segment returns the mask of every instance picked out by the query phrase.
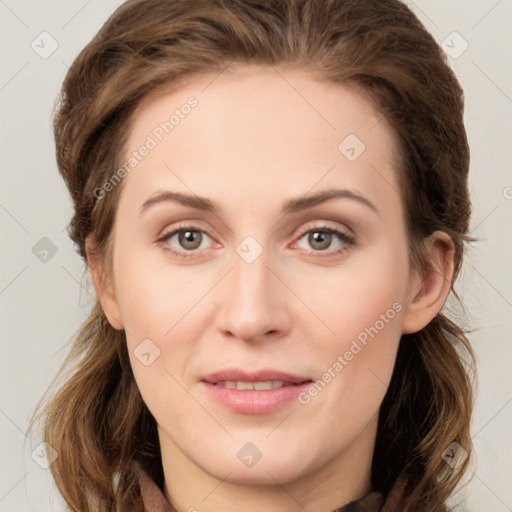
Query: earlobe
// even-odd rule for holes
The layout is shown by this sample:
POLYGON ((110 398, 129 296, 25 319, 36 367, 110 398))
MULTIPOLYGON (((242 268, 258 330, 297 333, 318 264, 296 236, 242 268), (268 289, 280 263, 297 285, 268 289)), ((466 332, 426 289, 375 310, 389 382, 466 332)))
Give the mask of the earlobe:
POLYGON ((96 246, 91 236, 87 237, 85 247, 86 251, 88 268, 97 298, 106 317, 111 326, 117 330, 122 330, 124 326, 120 312, 119 306, 112 285, 112 276, 106 276, 101 264, 97 253, 95 249, 96 246))
POLYGON ((417 332, 427 325, 443 307, 450 291, 454 268, 454 245, 450 236, 443 232, 437 230, 425 240, 428 258, 428 263, 422 275, 412 276, 402 320, 402 334, 409 334, 417 332))

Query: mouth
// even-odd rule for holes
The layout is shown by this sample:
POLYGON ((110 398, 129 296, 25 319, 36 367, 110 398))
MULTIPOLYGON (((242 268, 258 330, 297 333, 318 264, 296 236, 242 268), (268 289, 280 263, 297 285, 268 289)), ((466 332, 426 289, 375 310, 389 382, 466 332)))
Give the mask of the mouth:
POLYGON ((257 391, 276 389, 281 388, 287 386, 297 386, 305 382, 312 382, 310 381, 306 381, 299 383, 295 383, 283 381, 273 380, 267 381, 246 382, 242 381, 223 381, 212 383, 213 385, 231 389, 244 390, 259 390, 257 391))
POLYGON ((249 373, 242 370, 234 369, 232 370, 225 370, 208 375, 201 379, 201 384, 210 397, 216 402, 234 412, 246 414, 260 414, 272 412, 290 403, 303 390, 314 381, 310 378, 275 370, 265 370, 249 373))

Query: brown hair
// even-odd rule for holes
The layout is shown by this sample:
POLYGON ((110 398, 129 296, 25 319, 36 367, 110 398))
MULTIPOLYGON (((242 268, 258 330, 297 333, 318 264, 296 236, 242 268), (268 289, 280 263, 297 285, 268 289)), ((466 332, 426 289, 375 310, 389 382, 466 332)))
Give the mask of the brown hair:
MULTIPOLYGON (((229 64, 289 65, 309 70, 318 78, 334 83, 351 83, 366 91, 397 133, 400 144, 399 176, 406 213, 410 256, 413 266, 431 272, 422 240, 437 229, 450 234, 455 246, 455 269, 450 291, 458 298, 453 286, 461 265, 465 243, 474 240, 467 234, 470 210, 467 182, 469 151, 463 121, 463 92, 438 44, 409 9, 398 0, 129 0, 121 6, 77 57, 66 76, 54 122, 58 167, 73 199, 75 209, 68 233, 87 264, 86 237, 93 236, 106 279, 111 273, 112 228, 122 183, 99 200, 94 193, 121 164, 121 156, 133 113, 143 98, 164 84, 172 85, 199 72, 220 72, 229 64)), ((97 301, 90 316, 78 332, 60 372, 72 361, 77 361, 37 418, 44 418, 43 438, 59 453, 50 470, 69 508, 76 512, 120 510, 124 498, 138 492, 134 464, 139 462, 160 486, 164 482, 156 423, 142 400, 131 369, 124 332, 113 329, 97 301)), ((454 441, 471 454, 470 421, 473 404, 474 355, 466 337, 467 332, 441 312, 420 332, 402 336, 393 375, 381 408, 372 469, 372 487, 387 496, 398 479, 407 482, 398 506, 385 505, 385 511, 440 511, 467 468, 468 460, 453 469, 442 458, 443 451, 454 441)))

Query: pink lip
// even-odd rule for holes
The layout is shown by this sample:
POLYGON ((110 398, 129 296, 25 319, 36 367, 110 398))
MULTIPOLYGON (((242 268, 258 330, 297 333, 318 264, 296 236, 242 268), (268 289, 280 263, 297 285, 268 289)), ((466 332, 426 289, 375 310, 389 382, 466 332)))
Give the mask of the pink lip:
POLYGON ((278 381, 282 381, 294 384, 299 384, 311 380, 309 377, 300 376, 273 369, 266 369, 253 372, 249 372, 239 369, 226 369, 206 375, 202 380, 211 383, 216 383, 222 381, 256 382, 261 381, 268 381, 273 380, 278 381))
POLYGON ((229 369, 209 374, 202 379, 201 384, 212 398, 229 409, 235 412, 249 414, 262 414, 274 411, 296 398, 300 392, 306 389, 312 383, 311 379, 272 369, 249 373, 238 369, 229 369), (214 385, 218 382, 226 381, 255 382, 273 380, 288 383, 280 388, 265 390, 239 390, 214 385))

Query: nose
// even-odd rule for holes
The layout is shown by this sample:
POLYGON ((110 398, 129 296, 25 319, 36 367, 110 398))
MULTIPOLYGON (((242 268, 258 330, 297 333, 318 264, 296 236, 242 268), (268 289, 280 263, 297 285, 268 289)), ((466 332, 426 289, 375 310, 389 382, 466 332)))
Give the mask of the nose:
POLYGON ((284 336, 290 331, 291 325, 290 313, 288 309, 290 304, 286 302, 287 294, 286 286, 276 277, 274 269, 269 269, 265 251, 260 255, 253 263, 248 263, 236 253, 233 259, 233 268, 226 277, 215 290, 218 309, 216 313, 216 326, 219 332, 226 336, 247 342, 257 342, 266 339, 277 339, 284 336))

